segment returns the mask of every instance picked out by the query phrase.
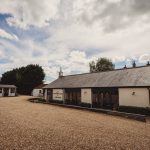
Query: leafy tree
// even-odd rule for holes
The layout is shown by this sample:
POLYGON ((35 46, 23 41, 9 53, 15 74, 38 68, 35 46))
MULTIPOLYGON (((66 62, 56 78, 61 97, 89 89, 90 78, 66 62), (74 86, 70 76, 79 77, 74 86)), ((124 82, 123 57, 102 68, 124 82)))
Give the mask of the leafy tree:
POLYGON ((37 65, 28 65, 28 66, 15 69, 12 70, 4 73, 2 76, 1 81, 2 84, 13 84, 17 86, 17 91, 21 94, 31 94, 32 89, 36 86, 42 83, 43 83, 44 77, 45 79, 45 74, 41 66, 37 65))
POLYGON ((91 74, 92 72, 96 72, 109 71, 114 70, 115 66, 112 62, 112 61, 106 58, 100 58, 95 62, 93 61, 89 63, 90 70, 91 74))
POLYGON ((93 61, 89 63, 90 71, 91 72, 95 72, 96 70, 96 63, 93 61))

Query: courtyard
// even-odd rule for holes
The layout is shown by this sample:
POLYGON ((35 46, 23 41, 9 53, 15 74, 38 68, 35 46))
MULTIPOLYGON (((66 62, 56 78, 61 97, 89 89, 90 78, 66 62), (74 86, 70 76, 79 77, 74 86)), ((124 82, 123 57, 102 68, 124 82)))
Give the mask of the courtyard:
POLYGON ((31 150, 43 150, 47 149, 56 150, 84 150, 115 149, 138 149, 149 150, 150 146, 150 124, 118 117, 103 114, 68 108, 45 104, 32 103, 27 100, 32 97, 26 96, 21 96, 15 97, 0 98, 0 150, 16 150, 20 149, 31 150))

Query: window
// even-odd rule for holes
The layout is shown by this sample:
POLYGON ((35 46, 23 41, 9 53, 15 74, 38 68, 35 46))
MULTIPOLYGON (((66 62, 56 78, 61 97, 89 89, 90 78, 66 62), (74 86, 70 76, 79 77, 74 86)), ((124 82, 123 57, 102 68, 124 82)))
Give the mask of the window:
POLYGON ((42 94, 43 93, 42 90, 39 90, 39 93, 42 94))
POLYGON ((47 95, 51 95, 52 93, 53 92, 49 89, 47 89, 47 95))
POLYGON ((15 93, 15 88, 11 88, 11 93, 15 93))
POLYGON ((0 88, 0 93, 2 93, 2 88, 0 88))

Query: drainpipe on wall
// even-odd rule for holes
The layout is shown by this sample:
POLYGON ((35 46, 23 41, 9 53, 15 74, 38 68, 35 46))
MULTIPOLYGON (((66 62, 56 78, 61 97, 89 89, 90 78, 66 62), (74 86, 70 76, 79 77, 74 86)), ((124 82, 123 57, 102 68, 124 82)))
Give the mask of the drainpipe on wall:
POLYGON ((63 104, 65 104, 65 89, 63 89, 63 104))
POLYGON ((92 87, 91 90, 91 108, 93 108, 93 96, 92 87))
POLYGON ((150 88, 148 88, 149 94, 149 108, 150 106, 150 88))

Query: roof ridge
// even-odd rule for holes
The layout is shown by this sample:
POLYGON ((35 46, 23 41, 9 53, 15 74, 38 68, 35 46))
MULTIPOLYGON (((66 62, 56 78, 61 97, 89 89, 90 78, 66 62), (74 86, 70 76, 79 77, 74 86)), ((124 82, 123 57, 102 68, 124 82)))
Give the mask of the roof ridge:
POLYGON ((72 74, 68 75, 64 75, 63 77, 72 76, 82 75, 89 74, 102 73, 107 72, 118 71, 122 70, 135 69, 147 67, 150 67, 150 65, 146 65, 144 66, 131 67, 127 68, 122 68, 111 70, 98 72, 94 72, 90 73, 91 72, 84 73, 72 74))
POLYGON ((99 72, 93 73, 87 73, 71 75, 65 76, 61 78, 58 78, 49 84, 45 87, 43 88, 84 88, 89 87, 87 88, 98 87, 150 87, 150 77, 149 79, 150 71, 150 66, 137 66, 139 67, 132 68, 120 69, 116 69, 112 71, 99 72))

